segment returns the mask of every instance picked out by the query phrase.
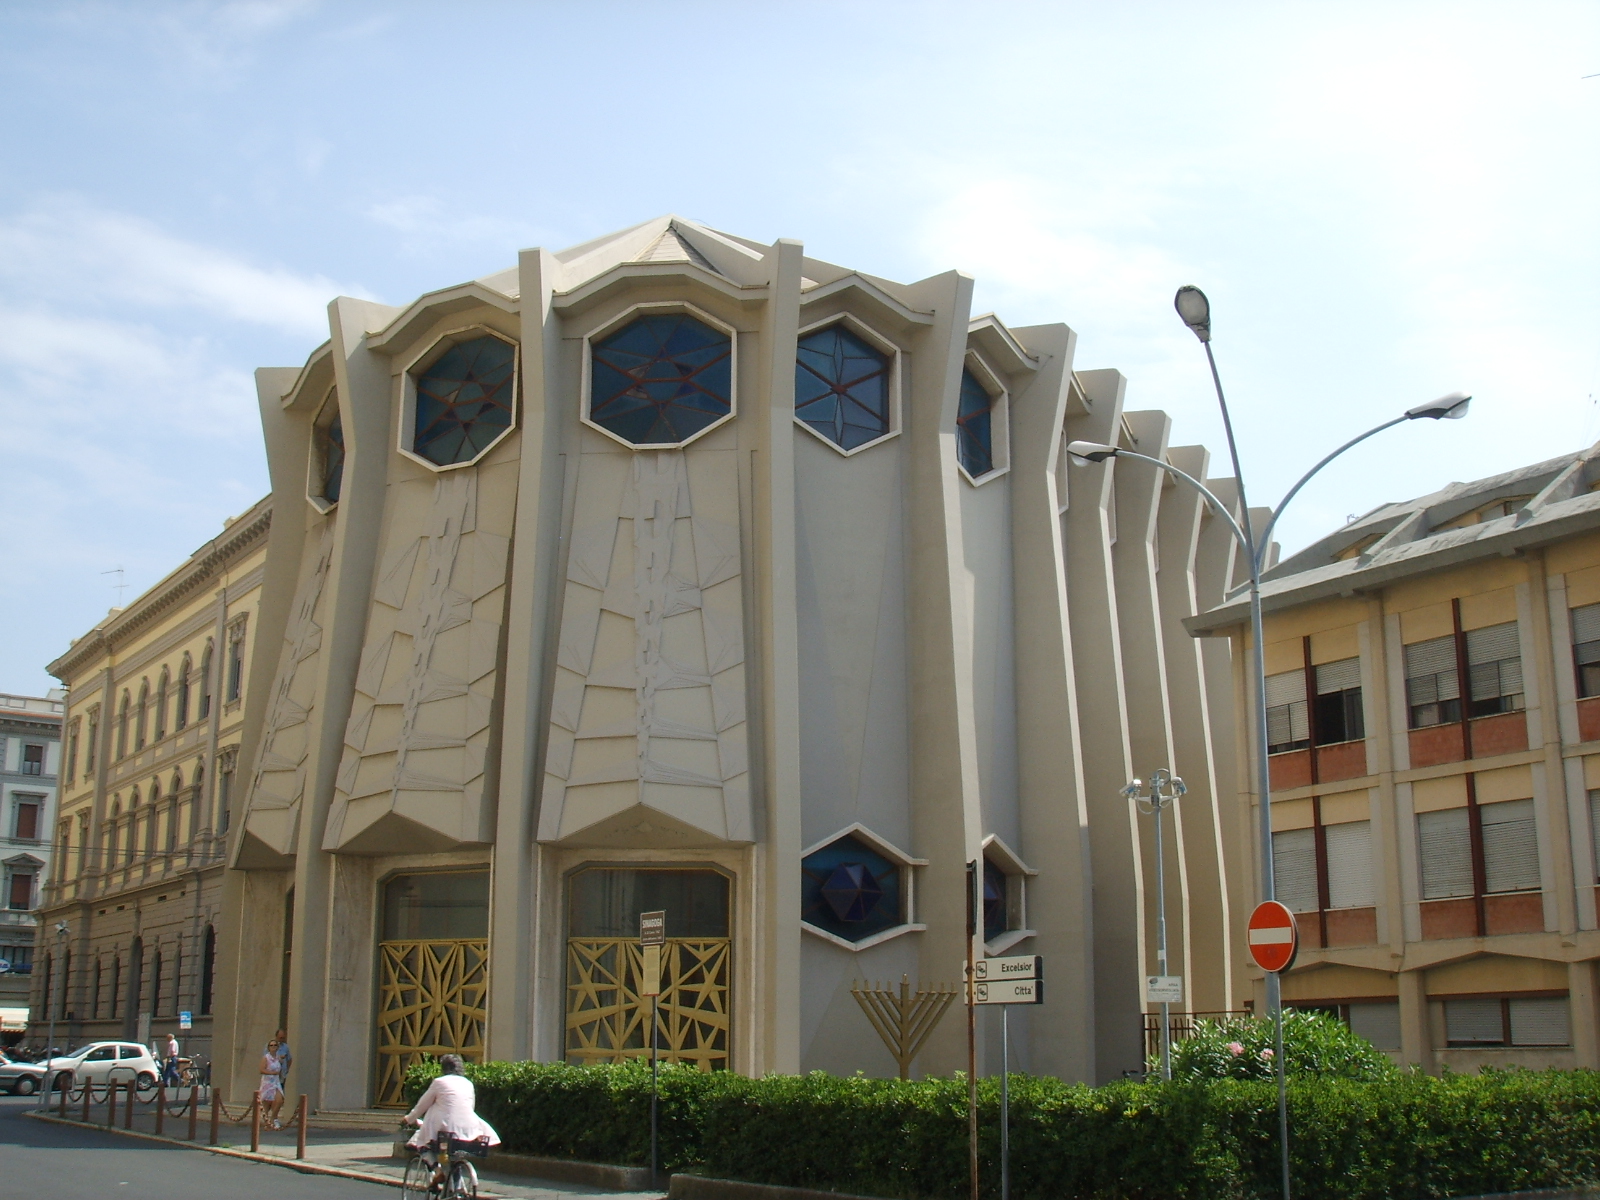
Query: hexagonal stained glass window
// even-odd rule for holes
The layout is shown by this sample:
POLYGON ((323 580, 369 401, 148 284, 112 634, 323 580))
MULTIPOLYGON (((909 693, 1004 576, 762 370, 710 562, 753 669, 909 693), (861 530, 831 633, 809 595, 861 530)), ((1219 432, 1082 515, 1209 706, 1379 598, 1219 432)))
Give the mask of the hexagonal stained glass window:
POLYGON ((854 835, 846 834, 802 859, 802 920, 813 926, 848 941, 856 942, 903 923, 901 867, 854 835))
POLYGON ((957 416, 958 460, 974 480, 994 470, 993 439, 993 410, 995 399, 968 368, 963 368, 957 416))
POLYGON ((799 341, 796 368, 796 416, 846 452, 886 435, 890 426, 889 358, 840 323, 803 336, 799 341))
POLYGON ((415 421, 411 450, 420 457, 443 467, 472 461, 484 452, 511 425, 515 382, 515 348, 500 338, 486 335, 454 344, 416 379, 415 421))
POLYGON ((336 413, 329 424, 316 432, 319 446, 323 471, 322 488, 322 498, 330 504, 339 501, 342 484, 342 474, 345 456, 341 417, 336 413))
POLYGON ((732 343, 730 337, 684 312, 642 316, 591 346, 590 420, 625 442, 637 446, 680 445, 731 413, 732 379, 732 343))

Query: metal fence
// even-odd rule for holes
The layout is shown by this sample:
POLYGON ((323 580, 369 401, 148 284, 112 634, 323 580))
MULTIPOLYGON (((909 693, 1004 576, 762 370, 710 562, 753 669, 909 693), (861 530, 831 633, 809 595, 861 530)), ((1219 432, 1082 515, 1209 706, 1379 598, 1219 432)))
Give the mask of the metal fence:
MULTIPOLYGON (((1193 1035, 1197 1021, 1204 1020, 1223 1020, 1254 1016, 1249 1010, 1230 1010, 1206 1012, 1172 1012, 1168 1015, 1171 1040, 1175 1044, 1193 1035)), ((1159 1057, 1161 1042, 1161 1016, 1159 1012, 1142 1014, 1146 1057, 1147 1061, 1159 1057)))

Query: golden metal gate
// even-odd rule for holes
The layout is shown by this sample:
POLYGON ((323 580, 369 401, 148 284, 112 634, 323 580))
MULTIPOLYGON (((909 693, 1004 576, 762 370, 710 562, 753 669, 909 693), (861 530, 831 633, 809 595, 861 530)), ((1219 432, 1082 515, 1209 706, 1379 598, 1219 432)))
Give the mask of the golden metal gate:
POLYGON ((378 1036, 375 1103, 380 1106, 404 1105, 403 1086, 406 1069, 422 1055, 458 1054, 470 1061, 482 1061, 488 976, 487 940, 419 940, 379 942, 378 1036))
MULTIPOLYGON (((636 938, 570 938, 567 946, 566 1058, 573 1062, 619 1061, 649 1056, 650 999, 639 995, 643 954, 636 938)), ((659 1051, 664 1061, 693 1063, 702 1070, 725 1069, 729 1064, 730 939, 726 938, 669 939, 662 948, 659 1051)))

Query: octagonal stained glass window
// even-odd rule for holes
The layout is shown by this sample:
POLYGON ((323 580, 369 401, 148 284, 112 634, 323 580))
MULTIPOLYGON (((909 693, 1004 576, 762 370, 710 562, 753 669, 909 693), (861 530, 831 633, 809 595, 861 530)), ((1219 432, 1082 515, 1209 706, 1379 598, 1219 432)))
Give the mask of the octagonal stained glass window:
POLYGON ((511 425, 515 384, 515 348, 500 338, 486 335, 455 344, 416 377, 414 432, 410 449, 417 455, 442 467, 471 462, 489 448, 511 425))
POLYGON ((733 347, 729 336, 686 313, 643 315, 591 346, 590 420, 623 441, 636 446, 681 445, 731 413, 733 347))
POLYGON ((976 479, 994 470, 993 434, 993 411, 995 399, 968 368, 963 368, 957 416, 958 459, 970 477, 976 479))
POLYGON ((902 868, 852 834, 844 835, 802 859, 802 921, 848 941, 857 942, 902 923, 902 868))
POLYGON ((850 451, 884 436, 890 429, 890 359, 840 323, 808 334, 799 339, 796 368, 796 416, 843 450, 850 451))
POLYGON ((336 413, 329 424, 317 431, 322 467, 322 498, 331 504, 339 500, 342 487, 342 475, 345 456, 341 417, 336 413))

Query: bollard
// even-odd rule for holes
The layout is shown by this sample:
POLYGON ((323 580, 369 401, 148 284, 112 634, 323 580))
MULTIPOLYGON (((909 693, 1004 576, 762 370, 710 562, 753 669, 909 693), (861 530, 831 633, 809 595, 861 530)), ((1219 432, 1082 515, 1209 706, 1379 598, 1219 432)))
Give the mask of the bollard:
POLYGON ((258 1092, 252 1099, 250 1114, 251 1153, 259 1153, 260 1139, 261 1109, 260 1096, 258 1092))
POLYGON ((133 1126, 134 1109, 135 1103, 136 1081, 132 1081, 127 1084, 127 1096, 125 1112, 125 1122, 124 1127, 131 1130, 133 1126))
POLYGON ((68 1097, 68 1090, 60 1076, 58 1075, 56 1080, 60 1095, 58 1115, 60 1119, 65 1119, 66 1108, 68 1097))
POLYGON ((83 1086, 83 1095, 82 1122, 87 1125, 90 1121, 90 1106, 92 1095, 92 1082, 86 1079, 83 1086))
POLYGON ((115 1106, 116 1086, 108 1078, 106 1084, 106 1098, 107 1108, 106 1125, 108 1129, 115 1125, 115 1106))
POLYGON ((308 1098, 306 1094, 300 1094, 299 1099, 296 1118, 297 1124, 297 1148, 296 1157, 303 1160, 306 1156, 306 1135, 308 1098))
POLYGON ((197 1136, 197 1119, 198 1085, 192 1083, 189 1101, 188 1122, 188 1140, 195 1141, 197 1136))
POLYGON ((219 1142, 220 1098, 218 1093, 213 1086, 212 1098, 209 1145, 216 1146, 219 1142))
POLYGON ((159 1083, 156 1101, 155 1126, 154 1131, 157 1136, 162 1135, 164 1130, 165 1084, 159 1083))

